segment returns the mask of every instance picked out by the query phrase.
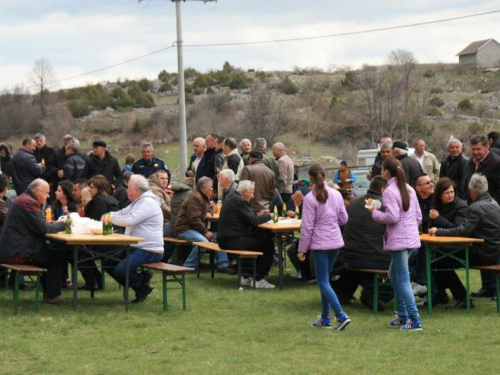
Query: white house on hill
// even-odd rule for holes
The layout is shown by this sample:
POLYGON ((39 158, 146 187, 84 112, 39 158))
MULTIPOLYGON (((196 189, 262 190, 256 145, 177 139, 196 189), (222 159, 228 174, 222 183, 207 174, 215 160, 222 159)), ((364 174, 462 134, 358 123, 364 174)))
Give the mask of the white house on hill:
POLYGON ((491 68, 500 67, 500 45, 495 39, 487 39, 489 40, 476 41, 471 43, 456 55, 459 56, 459 64, 472 64, 479 68, 491 68))

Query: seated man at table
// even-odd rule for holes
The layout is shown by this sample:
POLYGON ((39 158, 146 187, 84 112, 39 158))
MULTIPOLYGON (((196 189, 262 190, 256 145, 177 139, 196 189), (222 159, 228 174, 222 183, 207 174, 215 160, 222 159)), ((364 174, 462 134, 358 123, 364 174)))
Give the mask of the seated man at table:
MULTIPOLYGON (((207 226, 210 213, 210 200, 213 190, 213 180, 207 177, 201 177, 198 181, 195 189, 185 200, 182 204, 175 223, 174 230, 177 237, 184 240, 192 242, 215 242, 214 233, 208 230, 207 226)), ((234 274, 235 272, 229 265, 227 254, 220 252, 216 252, 217 267, 218 272, 225 273, 234 274)), ((198 257, 198 247, 194 246, 183 266, 197 269, 199 260, 198 257)), ((203 256, 203 251, 200 255, 203 256)))
MULTIPOLYGON (((465 221, 459 226, 451 229, 433 228, 429 228, 429 234, 439 236, 466 237, 471 237, 484 239, 484 243, 477 243, 470 247, 469 262, 471 266, 478 266, 495 265, 499 264, 500 258, 500 207, 488 192, 488 183, 486 177, 480 174, 474 174, 470 180, 468 188, 469 195, 473 201, 467 210, 465 221)), ((458 277, 454 271, 443 271, 437 272, 437 284, 445 282, 452 292, 454 296, 462 296, 454 307, 457 308, 466 308, 466 290, 458 277)), ((459 268, 463 266, 451 258, 444 258, 436 263, 436 267, 446 269, 459 268)), ((454 255, 465 260, 465 250, 454 255)), ((471 307, 474 306, 471 300, 471 307)))
MULTIPOLYGON (((255 185, 253 181, 243 180, 239 182, 237 191, 227 197, 222 208, 218 225, 218 241, 219 245, 222 249, 233 250, 241 250, 258 251, 263 252, 263 256, 257 257, 256 280, 255 288, 270 289, 275 287, 265 279, 271 269, 274 251, 274 243, 271 235, 262 230, 258 230, 258 225, 262 224, 270 220, 271 216, 268 209, 263 210, 256 214, 251 207, 250 202, 254 196, 255 185)), ((253 281, 251 277, 241 279, 241 285, 253 286, 253 281)))
MULTIPOLYGON (((343 258, 348 268, 342 272, 340 278, 331 283, 340 300, 349 300, 359 286, 363 286, 360 301, 369 308, 373 310, 373 275, 354 271, 353 269, 373 269, 388 270, 390 263, 390 254, 383 251, 383 237, 386 230, 385 225, 373 221, 370 213, 365 207, 365 199, 370 199, 382 201, 382 193, 387 184, 386 180, 379 175, 372 178, 368 191, 365 195, 354 199, 346 209, 349 217, 343 231, 345 245, 341 252, 343 258)), ((384 302, 391 300, 391 295, 384 294, 384 302)), ((384 309, 383 305, 379 304, 380 310, 384 309)))
POLYGON ((42 207, 49 195, 50 189, 49 184, 41 179, 36 179, 28 185, 26 192, 15 199, 3 227, 2 235, 0 239, 0 262, 20 264, 29 264, 47 269, 49 271, 43 275, 41 280, 44 293, 44 303, 51 304, 59 304, 64 302, 60 297, 61 293, 63 258, 63 252, 47 248, 45 240, 45 234, 58 232, 65 230, 65 222, 59 222, 47 223, 42 212, 42 207))
MULTIPOLYGON (((149 283, 154 273, 150 270, 139 273, 135 270, 143 264, 161 261, 163 256, 163 214, 161 210, 159 198, 151 192, 147 179, 141 175, 132 175, 129 181, 127 192, 129 198, 132 203, 120 211, 111 212, 112 224, 126 228, 125 235, 140 237, 146 239, 131 247, 129 262, 129 275, 130 287, 135 291, 136 299, 132 303, 143 302, 154 288, 149 283)), ((106 271, 121 285, 125 285, 126 277, 126 251, 123 250, 115 254, 115 258, 123 260, 109 259, 105 260, 103 265, 106 271)))

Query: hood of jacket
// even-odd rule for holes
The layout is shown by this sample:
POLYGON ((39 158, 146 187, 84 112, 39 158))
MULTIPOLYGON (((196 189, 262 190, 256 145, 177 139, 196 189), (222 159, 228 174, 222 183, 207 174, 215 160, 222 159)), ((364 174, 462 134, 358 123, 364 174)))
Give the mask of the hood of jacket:
POLYGON ((157 174, 152 174, 148 179, 148 184, 149 182, 150 186, 154 186, 160 188, 162 190, 164 190, 162 186, 156 175, 157 174))
POLYGON ((12 145, 8 143, 0 143, 0 150, 3 149, 5 149, 7 153, 7 157, 11 157, 12 155, 12 145))

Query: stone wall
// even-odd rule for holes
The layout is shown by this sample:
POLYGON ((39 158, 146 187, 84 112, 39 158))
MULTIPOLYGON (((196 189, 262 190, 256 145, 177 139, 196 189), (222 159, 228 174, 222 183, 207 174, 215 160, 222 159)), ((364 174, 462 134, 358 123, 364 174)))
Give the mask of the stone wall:
POLYGON ((477 52, 477 67, 482 68, 489 68, 500 67, 500 45, 493 41, 491 41, 483 47, 477 52))

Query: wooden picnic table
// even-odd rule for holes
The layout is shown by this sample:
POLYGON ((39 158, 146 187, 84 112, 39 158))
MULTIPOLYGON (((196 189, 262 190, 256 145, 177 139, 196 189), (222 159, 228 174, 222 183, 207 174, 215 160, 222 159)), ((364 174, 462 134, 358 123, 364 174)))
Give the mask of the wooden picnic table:
POLYGON ((484 239, 462 237, 431 236, 428 234, 420 234, 420 241, 428 245, 426 252, 427 289, 427 295, 428 315, 432 314, 432 293, 431 270, 431 265, 445 258, 451 258, 462 264, 466 272, 466 300, 467 312, 470 313, 470 286, 469 273, 470 269, 469 260, 469 247, 475 243, 483 243, 484 239), (463 259, 457 256, 457 253, 461 251, 465 247, 465 258, 463 259), (431 249, 436 255, 435 259, 431 259, 431 249), (445 249, 448 247, 457 247, 457 249, 445 249))
POLYGON ((125 264, 126 266, 126 275, 124 295, 125 311, 128 311, 129 302, 128 301, 129 279, 129 267, 130 245, 138 243, 145 240, 144 238, 115 233, 108 235, 74 234, 67 234, 63 232, 52 234, 46 234, 47 239, 54 242, 63 243, 72 248, 73 252, 72 280, 73 286, 73 309, 77 312, 78 280, 78 263, 79 251, 83 251, 90 256, 84 259, 85 261, 98 259, 102 257, 107 258, 113 258, 113 254, 102 251, 100 247, 87 248, 91 245, 98 245, 102 246, 111 245, 124 245, 126 252, 125 264))

